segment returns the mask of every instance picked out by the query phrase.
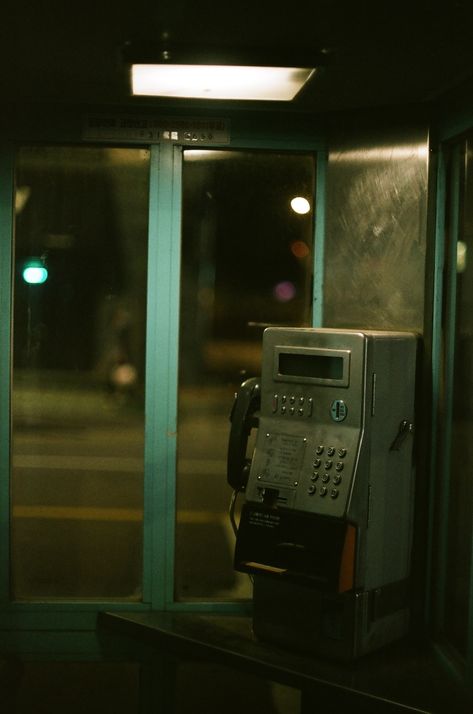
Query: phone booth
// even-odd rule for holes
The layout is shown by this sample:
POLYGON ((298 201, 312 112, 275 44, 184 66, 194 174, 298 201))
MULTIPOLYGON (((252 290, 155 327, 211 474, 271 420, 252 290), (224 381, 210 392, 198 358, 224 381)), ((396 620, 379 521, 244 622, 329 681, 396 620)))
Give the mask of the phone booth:
POLYGON ((288 645, 336 659, 350 660, 407 634, 409 623, 409 574, 414 484, 412 457, 417 337, 413 333, 299 328, 269 328, 264 332, 261 380, 249 380, 243 384, 234 406, 229 448, 228 478, 235 491, 245 491, 235 550, 235 568, 254 577, 254 632, 262 639, 288 645), (246 458, 246 441, 251 428, 257 425, 258 429, 252 461, 246 458))

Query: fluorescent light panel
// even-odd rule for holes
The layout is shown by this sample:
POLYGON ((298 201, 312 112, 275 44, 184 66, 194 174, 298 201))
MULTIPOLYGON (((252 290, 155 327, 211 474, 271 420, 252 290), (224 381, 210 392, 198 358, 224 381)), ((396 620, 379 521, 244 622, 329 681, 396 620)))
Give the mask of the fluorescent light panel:
POLYGON ((132 64, 132 95, 184 98, 243 100, 291 101, 315 70, 308 68, 220 65, 142 64, 132 64))

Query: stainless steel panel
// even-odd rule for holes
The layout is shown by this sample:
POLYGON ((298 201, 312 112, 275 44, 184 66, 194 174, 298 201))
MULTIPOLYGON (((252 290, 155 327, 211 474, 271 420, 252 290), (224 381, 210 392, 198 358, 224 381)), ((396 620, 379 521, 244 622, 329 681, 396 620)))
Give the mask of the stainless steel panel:
POLYGON ((357 126, 342 138, 331 142, 328 163, 324 303, 324 325, 332 327, 352 327, 368 329, 397 329, 422 331, 423 323, 427 209, 428 151, 428 129, 363 129, 357 126))

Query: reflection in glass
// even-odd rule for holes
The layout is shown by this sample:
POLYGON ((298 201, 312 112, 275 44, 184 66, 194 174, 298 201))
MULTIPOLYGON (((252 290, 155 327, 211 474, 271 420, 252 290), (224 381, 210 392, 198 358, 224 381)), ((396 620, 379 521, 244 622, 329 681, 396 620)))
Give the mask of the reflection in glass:
POLYGON ((466 656, 469 632, 468 627, 471 576, 473 505, 473 286, 473 191, 473 146, 471 136, 465 143, 465 158, 460 207, 460 225, 459 244, 456 252, 457 264, 455 346, 451 443, 448 547, 447 552, 446 605, 445 628, 449 639, 462 655, 466 656))
POLYGON ((14 313, 14 360, 12 398, 12 507, 11 548, 12 598, 17 599, 92 598, 141 598, 143 480, 143 431, 145 311, 149 154, 147 150, 79 147, 26 147, 19 150, 16 167, 16 201, 14 313))
POLYGON ((226 456, 230 411, 236 389, 245 378, 259 374, 262 332, 266 324, 311 325, 314 214, 298 215, 291 208, 290 201, 295 196, 315 196, 315 163, 312 155, 249 151, 219 151, 185 150, 183 166, 183 205, 179 409, 175 589, 177 599, 235 599, 248 597, 250 593, 248 577, 234 573, 232 564, 234 539, 227 513, 231 490, 226 481, 226 456))

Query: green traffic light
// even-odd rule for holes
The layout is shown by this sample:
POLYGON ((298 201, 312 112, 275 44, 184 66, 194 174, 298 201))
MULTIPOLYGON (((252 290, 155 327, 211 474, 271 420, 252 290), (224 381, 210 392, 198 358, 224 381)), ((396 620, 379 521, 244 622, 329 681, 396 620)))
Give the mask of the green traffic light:
POLYGON ((23 281, 31 285, 37 285, 45 283, 48 278, 48 270, 40 259, 29 259, 24 265, 22 272, 23 281))

